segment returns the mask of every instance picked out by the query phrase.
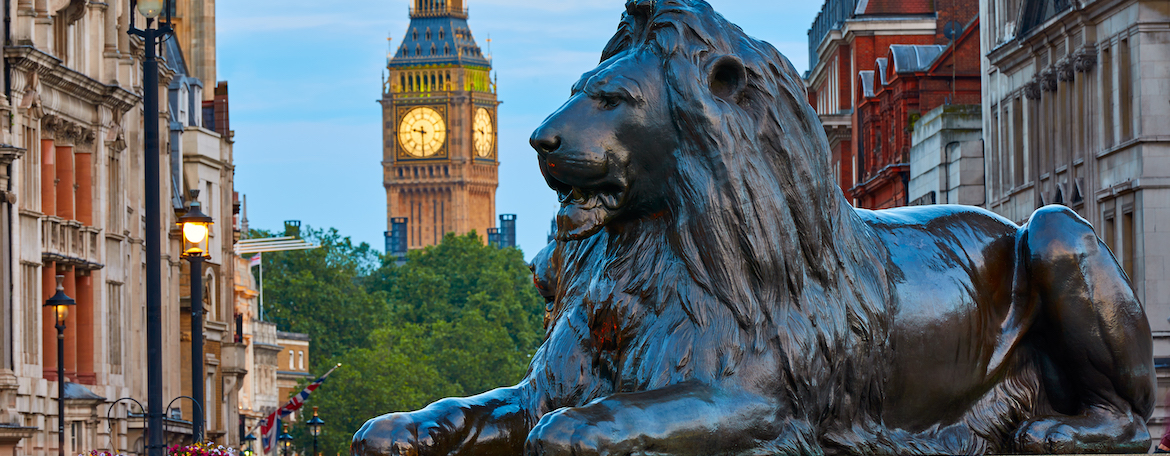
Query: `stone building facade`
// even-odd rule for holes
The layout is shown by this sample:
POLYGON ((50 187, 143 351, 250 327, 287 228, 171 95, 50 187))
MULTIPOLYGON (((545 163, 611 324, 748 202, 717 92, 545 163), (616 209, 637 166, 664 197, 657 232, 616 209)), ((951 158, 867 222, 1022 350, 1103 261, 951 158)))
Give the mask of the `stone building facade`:
POLYGON ((934 2, 916 0, 827 0, 809 31, 810 70, 805 76, 810 102, 820 116, 830 143, 832 168, 843 191, 856 207, 883 208, 906 205, 912 125, 915 118, 943 104, 979 103, 978 61, 977 18, 977 0, 934 2), (958 24, 960 31, 952 40, 945 32, 948 24, 958 24))
POLYGON ((1165 395, 1170 385, 1170 239, 1170 4, 1164 0, 980 0, 980 13, 984 19, 982 32, 983 124, 987 166, 987 208, 1021 223, 1038 207, 1049 204, 1066 204, 1090 222, 1125 270, 1147 312, 1154 335, 1159 397, 1154 423, 1166 423, 1165 395))
MULTIPOLYGON (((125 397, 146 401, 144 213, 143 121, 159 122, 163 196, 156 210, 162 214, 163 374, 165 399, 190 394, 187 263, 181 259, 176 218, 183 212, 187 190, 201 189, 200 202, 215 221, 204 279, 207 314, 204 369, 208 395, 208 437, 221 442, 238 441, 234 390, 247 369, 234 331, 234 223, 232 145, 230 128, 214 116, 219 91, 206 95, 184 58, 185 49, 202 48, 194 39, 181 36, 160 47, 159 87, 142 88, 142 41, 126 33, 134 13, 129 2, 88 2, 77 0, 14 0, 4 12, 10 42, 3 48, 8 70, 1 73, 6 89, 0 98, 0 162, 4 171, 0 189, 0 282, 0 435, 0 455, 44 455, 57 453, 57 381, 66 382, 65 451, 75 453, 97 449, 133 454, 144 452, 142 409, 125 397), (55 275, 65 275, 65 291, 78 302, 66 322, 64 372, 57 371, 54 319, 40 307, 53 290, 55 275), (158 119, 143 119, 142 90, 158 91, 162 113, 158 119), (212 101, 212 122, 205 126, 204 101, 212 101)), ((168 441, 174 443, 190 437, 190 405, 176 400, 168 415, 168 441)), ((194 36, 214 34, 213 24, 189 22, 194 36)), ((178 0, 178 10, 190 7, 195 0, 178 0)))

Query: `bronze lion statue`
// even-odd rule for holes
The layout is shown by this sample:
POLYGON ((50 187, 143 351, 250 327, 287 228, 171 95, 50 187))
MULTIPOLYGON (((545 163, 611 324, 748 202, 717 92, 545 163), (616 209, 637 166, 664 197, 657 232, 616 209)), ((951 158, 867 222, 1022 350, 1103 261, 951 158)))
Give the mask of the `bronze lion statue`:
POLYGON ((388 414, 368 421, 355 435, 352 450, 357 455, 606 455, 963 454, 995 452, 1146 452, 1155 391, 1151 333, 1143 310, 1118 263, 1085 221, 1066 207, 1039 208, 1023 226, 974 207, 933 206, 874 211, 851 208, 831 178, 826 137, 795 69, 771 45, 751 38, 699 0, 630 0, 617 32, 603 52, 601 64, 574 84, 571 98, 538 128, 531 140, 547 183, 560 196, 557 243, 537 258, 537 281, 551 302, 547 336, 521 383, 472 397, 444 399, 416 412, 388 414))

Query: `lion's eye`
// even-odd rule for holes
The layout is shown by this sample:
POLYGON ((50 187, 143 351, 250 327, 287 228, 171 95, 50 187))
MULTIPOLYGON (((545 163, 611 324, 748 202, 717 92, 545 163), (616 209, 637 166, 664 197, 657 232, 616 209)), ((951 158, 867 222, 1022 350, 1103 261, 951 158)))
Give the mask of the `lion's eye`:
POLYGON ((615 96, 601 96, 599 100, 601 108, 608 110, 613 109, 617 107, 622 103, 622 98, 615 96))

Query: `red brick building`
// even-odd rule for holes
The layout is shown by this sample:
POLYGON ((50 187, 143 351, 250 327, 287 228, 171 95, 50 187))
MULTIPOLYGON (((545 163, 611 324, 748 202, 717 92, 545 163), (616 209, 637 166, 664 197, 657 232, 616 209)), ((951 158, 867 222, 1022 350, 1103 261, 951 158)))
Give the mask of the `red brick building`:
POLYGON ((910 140, 913 121, 923 113, 947 103, 980 103, 978 8, 977 0, 827 0, 809 31, 810 69, 805 78, 810 102, 822 119, 830 142, 833 168, 842 189, 855 206, 867 208, 888 208, 907 204, 910 140), (953 44, 946 32, 947 24, 959 25, 953 44))

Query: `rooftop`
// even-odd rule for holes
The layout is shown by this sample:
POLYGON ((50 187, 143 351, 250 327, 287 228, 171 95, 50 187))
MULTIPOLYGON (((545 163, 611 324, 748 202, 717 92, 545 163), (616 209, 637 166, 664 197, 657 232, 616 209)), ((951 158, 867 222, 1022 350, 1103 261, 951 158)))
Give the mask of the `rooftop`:
POLYGON ((282 331, 277 331, 277 338, 280 339, 291 340, 306 341, 306 342, 310 341, 310 337, 308 334, 282 331))
POLYGON ((388 63, 388 68, 436 65, 455 65, 485 67, 490 68, 491 64, 475 41, 466 19, 466 15, 451 12, 442 14, 413 15, 402 43, 388 63))

